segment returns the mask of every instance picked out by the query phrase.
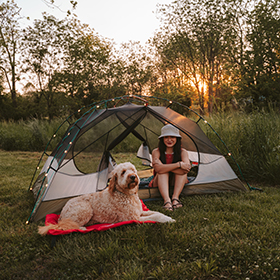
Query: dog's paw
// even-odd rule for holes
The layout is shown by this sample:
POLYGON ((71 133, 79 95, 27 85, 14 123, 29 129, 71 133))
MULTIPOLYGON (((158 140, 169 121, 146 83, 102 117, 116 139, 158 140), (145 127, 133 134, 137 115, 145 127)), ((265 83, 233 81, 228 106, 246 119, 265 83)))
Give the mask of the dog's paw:
POLYGON ((156 219, 154 219, 158 222, 163 223, 169 223, 176 222, 174 219, 166 215, 159 213, 161 214, 157 215, 156 219))
POLYGON ((170 222, 171 223, 176 222, 176 220, 169 217, 169 220, 168 218, 166 222, 170 222))
POLYGON ((159 222, 164 223, 171 223, 176 222, 176 220, 168 216, 164 215, 165 216, 161 216, 159 220, 159 222))
POLYGON ((84 231, 88 229, 85 227, 79 227, 79 229, 84 231))

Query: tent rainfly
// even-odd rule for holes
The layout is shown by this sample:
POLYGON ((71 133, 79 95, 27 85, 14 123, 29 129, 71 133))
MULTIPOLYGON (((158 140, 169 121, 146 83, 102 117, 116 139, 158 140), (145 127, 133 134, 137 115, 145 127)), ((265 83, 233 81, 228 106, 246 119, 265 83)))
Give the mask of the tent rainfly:
MULTIPOLYGON (((249 189, 244 186, 230 166, 226 159, 208 138, 197 123, 204 119, 188 107, 178 103, 164 99, 158 99, 152 96, 160 106, 152 106, 145 100, 135 95, 119 97, 101 102, 91 106, 83 115, 78 111, 81 116, 73 122, 68 121, 74 117, 70 117, 64 122, 69 124, 67 131, 50 155, 44 152, 38 166, 42 160, 43 156, 48 156, 42 168, 39 175, 33 184, 36 175, 35 171, 30 187, 35 197, 35 204, 27 223, 40 220, 50 213, 59 212, 69 199, 81 195, 100 191, 107 187, 110 172, 116 163, 112 155, 114 152, 118 152, 118 144, 125 141, 124 149, 128 150, 127 145, 139 143, 137 156, 151 169, 146 170, 147 178, 153 173, 150 165, 151 157, 150 153, 158 144, 158 138, 162 126, 169 123, 173 125, 179 129, 182 137, 182 146, 188 151, 193 167, 190 173, 189 183, 185 185, 182 195, 203 194, 208 194, 231 191, 245 191, 249 189), (200 118, 196 122, 170 108, 180 106, 190 111, 200 118), (109 108, 109 103, 114 103, 115 107, 109 108), (165 101, 167 106, 161 106, 165 101)), ((149 188, 146 183, 141 183, 139 190, 140 199, 161 197, 157 188, 149 188)))

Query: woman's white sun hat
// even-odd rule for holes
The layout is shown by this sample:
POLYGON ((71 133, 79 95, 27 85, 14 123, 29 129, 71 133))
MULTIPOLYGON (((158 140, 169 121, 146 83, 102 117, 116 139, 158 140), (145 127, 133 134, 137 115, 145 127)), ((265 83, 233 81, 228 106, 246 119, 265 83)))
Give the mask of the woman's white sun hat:
POLYGON ((178 137, 181 138, 181 136, 179 132, 179 129, 178 129, 172 125, 170 124, 166 124, 168 125, 163 126, 161 130, 161 135, 157 138, 160 138, 168 136, 178 137))

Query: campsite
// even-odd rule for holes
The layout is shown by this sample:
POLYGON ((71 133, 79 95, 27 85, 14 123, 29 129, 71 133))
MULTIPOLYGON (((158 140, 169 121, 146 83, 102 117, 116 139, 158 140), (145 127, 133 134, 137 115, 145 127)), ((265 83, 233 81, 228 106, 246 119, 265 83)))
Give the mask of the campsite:
MULTIPOLYGON (((170 215, 177 221, 173 224, 155 224, 129 225, 102 232, 93 232, 85 234, 75 233, 58 237, 54 245, 51 236, 41 237, 37 232, 37 226, 43 222, 25 224, 34 203, 33 194, 27 189, 42 153, 38 152, 1 150, 0 172, 1 178, 1 279, 168 279, 172 278, 181 279, 278 279, 280 252, 279 244, 280 212, 279 200, 280 196, 279 184, 275 183, 278 178, 279 163, 277 159, 279 152, 277 146, 268 148, 263 145, 269 138, 271 144, 279 141, 273 132, 271 126, 279 130, 280 120, 278 114, 272 110, 268 113, 260 112, 249 115, 221 115, 217 118, 207 119, 224 139, 239 163, 244 175, 249 181, 251 186, 263 191, 234 192, 203 195, 183 196, 182 200, 185 206, 170 215), (231 136, 236 134, 235 128, 242 132, 237 136, 247 145, 240 155, 240 146, 236 147, 237 139, 231 136), (268 154, 271 161, 263 164, 262 175, 256 169, 268 154), (271 162, 278 165, 268 173, 267 165, 271 162), (261 145, 265 153, 254 151, 261 145)), ((117 153, 116 162, 132 161, 140 170, 143 165, 129 153, 117 153)), ((150 210, 161 211, 162 200, 146 201, 146 205, 150 210)), ((16 134, 18 128, 16 123, 1 125, 1 135, 7 135, 5 128, 16 134)), ((24 130, 31 127, 30 124, 21 125, 24 130)), ((27 139, 17 139, 18 143, 27 139)))
POLYGON ((165 279, 200 280, 240 279, 245 280, 280 279, 280 21, 280 0, 257 1, 183 0, 102 1, 70 0, 2 0, 0 6, 0 280, 21 279, 64 280, 68 279, 127 280, 165 279), (80 224, 73 230, 44 227, 46 235, 40 235, 37 228, 51 221, 59 224, 58 218, 64 206, 73 198, 80 202, 83 194, 100 198, 95 205, 75 204, 90 215, 79 215, 69 206, 71 214, 94 221, 94 206, 102 204, 97 210, 106 212, 110 204, 110 217, 120 217, 112 208, 129 212, 148 209, 172 222, 168 223, 135 220, 95 224, 80 224), (150 185, 156 172, 166 178, 159 183, 170 194, 174 190, 170 212, 162 207, 169 201, 159 191, 159 185, 150 185), (151 165, 151 152, 169 137, 173 139, 165 150, 161 148, 157 164, 151 165), (125 179, 121 185, 112 172, 124 162, 132 162, 137 169, 120 170, 118 176, 125 179), (168 158, 174 168, 160 173, 156 165, 168 158), (113 193, 121 197, 120 185, 127 187, 127 196, 113 204, 106 202, 113 200, 113 193), (177 133, 161 135, 166 124, 177 133), (155 27, 148 20, 150 15, 158 21, 155 27), (145 36, 145 44, 140 37, 140 30, 145 36), (114 33, 102 32, 104 26, 114 33), (118 38, 121 31, 127 39, 118 38), (179 198, 178 185, 182 191, 179 198))

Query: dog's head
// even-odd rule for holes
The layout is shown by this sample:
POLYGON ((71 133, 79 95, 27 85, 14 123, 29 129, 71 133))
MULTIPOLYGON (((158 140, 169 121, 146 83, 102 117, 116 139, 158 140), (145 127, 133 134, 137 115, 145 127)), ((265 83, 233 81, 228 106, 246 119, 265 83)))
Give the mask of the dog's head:
POLYGON ((121 192, 125 194, 132 194, 137 192, 138 190, 139 182, 139 178, 137 174, 137 171, 134 165, 129 162, 125 162, 127 163, 122 163, 118 165, 117 166, 112 172, 111 174, 112 176, 109 185, 109 192, 113 194, 116 190, 121 192))

